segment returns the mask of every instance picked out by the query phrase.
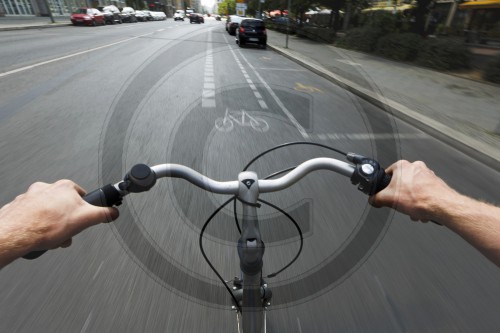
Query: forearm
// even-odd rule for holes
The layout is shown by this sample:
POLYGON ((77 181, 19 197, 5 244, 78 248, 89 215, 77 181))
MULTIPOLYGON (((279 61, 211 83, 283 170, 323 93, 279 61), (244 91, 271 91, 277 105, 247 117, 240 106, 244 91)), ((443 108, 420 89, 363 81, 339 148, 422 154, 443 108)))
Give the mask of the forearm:
POLYGON ((500 267, 500 208, 462 195, 457 194, 447 199, 437 198, 435 202, 439 202, 439 207, 433 207, 434 220, 442 224, 458 234, 464 239, 479 250, 483 254, 500 267))
POLYGON ((0 218, 0 268, 2 268, 16 259, 30 252, 33 247, 33 238, 27 230, 18 228, 20 227, 14 225, 4 218, 0 218))

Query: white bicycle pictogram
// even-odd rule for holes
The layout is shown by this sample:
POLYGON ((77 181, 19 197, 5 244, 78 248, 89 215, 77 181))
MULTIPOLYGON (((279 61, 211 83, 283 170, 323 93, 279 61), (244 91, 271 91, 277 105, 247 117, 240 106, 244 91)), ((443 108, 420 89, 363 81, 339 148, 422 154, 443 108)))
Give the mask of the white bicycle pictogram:
POLYGON ((223 118, 217 118, 215 121, 215 128, 220 131, 225 132, 230 132, 234 127, 235 122, 238 126, 245 127, 252 127, 256 131, 261 132, 265 132, 269 130, 269 124, 263 118, 251 116, 248 111, 242 110, 232 111, 226 108, 225 115, 223 118))

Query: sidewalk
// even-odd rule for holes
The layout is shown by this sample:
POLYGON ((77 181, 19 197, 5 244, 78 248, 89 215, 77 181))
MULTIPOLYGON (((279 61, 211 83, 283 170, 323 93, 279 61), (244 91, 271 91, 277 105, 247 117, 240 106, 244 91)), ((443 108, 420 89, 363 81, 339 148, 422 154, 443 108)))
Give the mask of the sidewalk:
MULTIPOLYGON (((396 62, 370 55, 342 49, 293 36, 289 37, 288 49, 284 47, 286 35, 267 29, 269 47, 312 71, 404 120, 497 170, 500 170, 500 86, 471 80, 410 65, 396 62)), ((64 26, 70 24, 68 17, 55 17, 56 23, 52 24, 49 17, 0 17, 0 31, 10 30, 64 26)))
POLYGON ((343 49, 289 35, 288 48, 285 48, 286 35, 268 29, 268 46, 272 49, 331 81, 417 127, 430 135, 434 136, 495 169, 500 171, 500 86, 476 81, 427 69, 380 58, 375 56, 343 49))
POLYGON ((50 17, 20 16, 19 17, 13 16, 7 16, 5 17, 0 17, 0 31, 18 30, 29 29, 39 29, 56 27, 61 26, 66 26, 71 24, 70 17, 60 16, 54 17, 55 23, 52 23, 50 17))

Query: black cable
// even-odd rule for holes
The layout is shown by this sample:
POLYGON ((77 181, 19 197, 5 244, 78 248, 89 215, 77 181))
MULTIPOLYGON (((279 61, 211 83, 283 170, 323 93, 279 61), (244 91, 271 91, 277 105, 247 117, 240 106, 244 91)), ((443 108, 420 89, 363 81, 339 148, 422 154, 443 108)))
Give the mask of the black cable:
POLYGON ((234 217, 236 225, 237 228, 240 235, 241 235, 241 230, 238 219, 237 214, 236 203, 237 205, 237 200, 234 200, 233 209, 234 217))
POLYGON ((283 173, 285 173, 293 170, 298 166, 293 166, 295 167, 290 167, 274 173, 269 175, 263 179, 267 179, 266 180, 277 176, 283 173))
POLYGON ((303 245, 303 234, 301 229, 297 222, 286 212, 280 208, 273 204, 261 199, 258 199, 258 201, 271 207, 277 210, 286 216, 289 220, 293 222, 293 223, 297 229, 300 237, 300 247, 297 254, 296 255, 288 264, 278 271, 274 273, 270 274, 265 277, 270 278, 272 278, 276 276, 292 265, 298 258, 300 255, 302 251, 303 245))
POLYGON ((199 242, 200 249, 204 258, 210 267, 224 285, 227 290, 230 294, 237 308, 241 313, 241 308, 238 301, 229 287, 223 278, 212 264, 208 258, 204 250, 202 241, 204 232, 210 222, 215 216, 221 210, 228 204, 232 201, 236 199, 235 195, 214 211, 204 224, 200 233, 199 242))
POLYGON ((294 145, 310 145, 317 146, 334 151, 342 155, 346 156, 347 154, 335 148, 331 147, 321 144, 312 142, 298 141, 296 142, 291 142, 279 145, 269 149, 258 155, 254 158, 247 164, 243 170, 243 171, 247 171, 248 167, 256 161, 256 160, 272 151, 286 147, 294 145))

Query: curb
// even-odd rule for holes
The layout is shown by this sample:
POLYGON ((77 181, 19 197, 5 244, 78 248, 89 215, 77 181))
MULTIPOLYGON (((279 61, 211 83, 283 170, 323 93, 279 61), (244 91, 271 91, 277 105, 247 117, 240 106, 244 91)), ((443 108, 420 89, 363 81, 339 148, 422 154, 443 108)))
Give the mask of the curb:
POLYGON ((44 29, 48 28, 65 27, 70 26, 73 24, 59 23, 52 23, 54 24, 34 25, 17 26, 7 27, 0 27, 0 31, 13 31, 17 30, 36 29, 44 29))
POLYGON ((333 83, 387 112, 403 121, 412 125, 422 131, 428 134, 497 171, 500 172, 500 152, 487 144, 477 140, 417 112, 399 103, 384 97, 384 96, 368 90, 334 73, 319 65, 314 64, 307 60, 299 57, 283 48, 270 44, 266 44, 269 48, 333 83))

